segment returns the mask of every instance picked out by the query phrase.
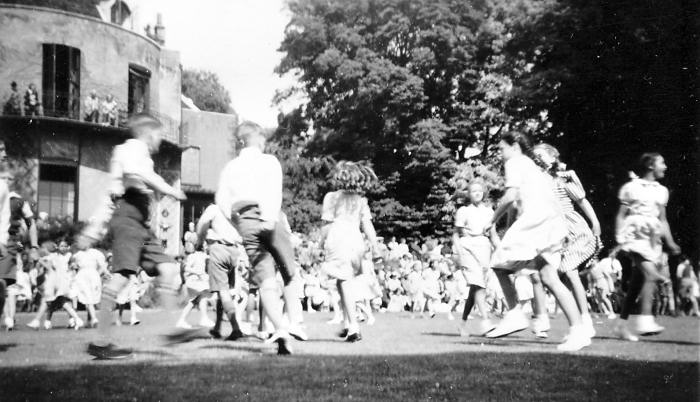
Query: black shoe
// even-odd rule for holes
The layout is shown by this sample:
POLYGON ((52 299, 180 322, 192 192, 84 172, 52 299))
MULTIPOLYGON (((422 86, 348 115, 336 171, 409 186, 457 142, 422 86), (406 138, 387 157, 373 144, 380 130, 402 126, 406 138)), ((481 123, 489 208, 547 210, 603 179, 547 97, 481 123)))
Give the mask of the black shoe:
POLYGON ((225 339, 228 341, 236 341, 246 336, 244 334, 239 330, 235 330, 231 332, 231 334, 225 339))
POLYGON ((348 330, 349 329, 345 328, 338 333, 338 337, 342 338, 346 338, 348 335, 348 330))
POLYGON ((275 341, 278 345, 278 350, 277 354, 280 355, 291 355, 292 351, 289 345, 289 339, 284 337, 280 337, 275 341))
POLYGON ((122 359, 126 358, 132 355, 133 352, 131 348, 120 348, 113 344, 108 344, 104 346, 97 345, 91 342, 88 346, 87 353, 99 359, 107 359, 111 360, 122 359))
POLYGON ((356 332, 348 335, 345 340, 347 342, 353 343, 361 340, 362 338, 361 334, 358 332, 356 332))
POLYGON ((189 342, 193 340, 201 337, 199 329, 184 329, 182 330, 178 330, 170 334, 164 336, 167 344, 171 345, 189 342))
POLYGON ((217 339, 221 339, 222 337, 221 333, 217 330, 213 329, 212 328, 209 332, 212 338, 217 339))

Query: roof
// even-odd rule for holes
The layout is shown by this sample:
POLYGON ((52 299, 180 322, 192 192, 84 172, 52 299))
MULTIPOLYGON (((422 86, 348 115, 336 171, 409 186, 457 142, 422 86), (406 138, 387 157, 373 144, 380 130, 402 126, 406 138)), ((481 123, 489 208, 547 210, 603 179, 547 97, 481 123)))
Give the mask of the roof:
POLYGON ((61 10, 74 13, 86 15, 91 17, 100 18, 100 15, 96 7, 100 2, 99 0, 0 0, 0 4, 16 4, 21 5, 42 7, 61 10))

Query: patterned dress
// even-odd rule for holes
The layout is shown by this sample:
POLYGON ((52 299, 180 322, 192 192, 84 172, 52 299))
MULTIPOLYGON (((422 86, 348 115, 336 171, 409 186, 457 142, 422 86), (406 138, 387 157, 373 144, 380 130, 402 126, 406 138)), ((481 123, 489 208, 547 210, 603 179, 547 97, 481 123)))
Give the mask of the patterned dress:
POLYGON ((574 208, 573 202, 578 202, 586 198, 584 189, 578 177, 574 171, 565 171, 563 172, 558 172, 555 178, 555 188, 566 222, 568 234, 564 243, 562 254, 562 260, 558 270, 561 272, 568 272, 576 269, 591 258, 597 250, 597 240, 583 216, 576 212, 574 208))
POLYGON ((620 190, 619 197, 621 204, 628 208, 628 212, 618 230, 616 237, 618 242, 623 250, 637 254, 646 260, 657 264, 661 263, 662 251, 662 226, 660 218, 661 208, 666 206, 669 198, 669 193, 667 188, 655 181, 634 178, 623 186, 620 190))

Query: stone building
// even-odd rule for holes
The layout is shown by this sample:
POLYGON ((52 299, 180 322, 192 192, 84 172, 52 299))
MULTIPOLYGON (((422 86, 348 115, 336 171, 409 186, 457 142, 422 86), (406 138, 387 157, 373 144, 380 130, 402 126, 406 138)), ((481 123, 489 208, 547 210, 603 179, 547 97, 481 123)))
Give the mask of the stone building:
MULTIPOLYGON (((33 83, 38 90, 44 113, 40 116, 18 115, 0 115, 0 137, 5 138, 10 164, 15 174, 17 191, 36 204, 36 210, 54 216, 69 217, 76 221, 89 219, 108 182, 108 166, 112 148, 129 136, 123 124, 130 114, 146 111, 156 116, 165 124, 166 136, 156 161, 156 170, 172 184, 180 185, 181 152, 187 146, 181 137, 181 70, 179 53, 165 48, 162 24, 158 23, 152 34, 146 35, 136 31, 131 18, 133 9, 127 1, 103 1, 87 15, 52 8, 0 2, 0 100, 4 103, 10 92, 10 83, 15 82, 21 94, 33 83), (101 100, 111 94, 117 103, 119 122, 85 121, 86 101, 93 90, 101 100)), ((179 251, 181 220, 181 206, 172 199, 164 198, 157 203, 155 228, 171 252, 179 251)))

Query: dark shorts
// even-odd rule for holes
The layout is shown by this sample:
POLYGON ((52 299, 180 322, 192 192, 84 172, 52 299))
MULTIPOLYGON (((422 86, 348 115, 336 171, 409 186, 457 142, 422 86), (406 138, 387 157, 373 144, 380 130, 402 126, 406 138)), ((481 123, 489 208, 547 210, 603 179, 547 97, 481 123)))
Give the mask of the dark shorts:
POLYGON ((234 246, 231 246, 218 243, 212 243, 209 248, 209 258, 207 262, 207 269, 209 277, 210 289, 213 292, 224 292, 235 286, 235 271, 239 253, 238 249, 234 246))
POLYGON ((248 207, 240 211, 235 221, 237 229, 243 240, 243 244, 251 264, 251 281, 259 286, 264 280, 275 277, 278 269, 286 286, 298 271, 294 255, 294 251, 289 236, 279 223, 271 230, 263 228, 263 222, 260 218, 260 211, 258 207, 248 207))
MULTIPOLYGON (((146 217, 144 217, 144 205, 135 205, 131 199, 120 199, 117 203, 117 208, 109 224, 113 240, 113 271, 128 274, 137 274, 141 268, 150 276, 157 275, 157 265, 164 263, 175 263, 175 258, 166 254, 160 241, 146 225, 146 217)), ((146 204, 145 210, 149 209, 146 204)))
POLYGON ((9 285, 8 279, 12 281, 13 284, 16 279, 17 271, 17 256, 19 249, 19 247, 15 241, 9 240, 7 247, 7 253, 0 257, 0 279, 5 279, 9 285))

